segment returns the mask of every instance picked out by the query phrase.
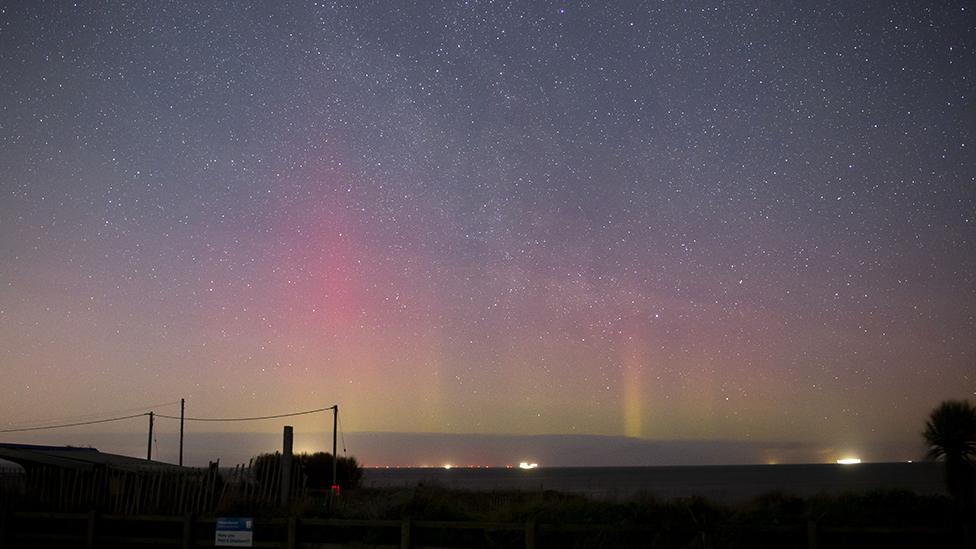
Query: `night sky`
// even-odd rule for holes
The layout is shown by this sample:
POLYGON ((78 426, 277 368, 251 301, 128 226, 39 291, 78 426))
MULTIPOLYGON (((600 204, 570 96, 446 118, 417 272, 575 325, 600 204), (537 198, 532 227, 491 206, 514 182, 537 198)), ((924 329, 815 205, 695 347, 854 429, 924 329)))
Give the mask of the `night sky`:
MULTIPOLYGON (((341 404, 344 430, 441 433, 622 435, 652 439, 794 442, 863 453, 898 442, 915 451, 927 413, 942 400, 976 396, 976 11, 970 1, 906 2, 415 2, 0 2, 0 429, 109 415, 186 398, 190 416, 253 416, 341 404)), ((245 424, 232 430, 276 430, 276 426, 245 424)))

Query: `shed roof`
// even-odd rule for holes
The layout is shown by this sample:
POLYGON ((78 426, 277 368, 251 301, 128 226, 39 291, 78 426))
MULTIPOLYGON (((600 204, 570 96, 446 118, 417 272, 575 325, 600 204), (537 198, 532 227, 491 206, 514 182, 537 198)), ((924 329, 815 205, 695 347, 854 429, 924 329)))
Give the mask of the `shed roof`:
POLYGON ((180 470, 181 466, 126 456, 101 452, 94 448, 0 443, 0 459, 17 463, 24 467, 40 465, 70 469, 91 469, 97 466, 105 466, 116 469, 133 470, 180 470))

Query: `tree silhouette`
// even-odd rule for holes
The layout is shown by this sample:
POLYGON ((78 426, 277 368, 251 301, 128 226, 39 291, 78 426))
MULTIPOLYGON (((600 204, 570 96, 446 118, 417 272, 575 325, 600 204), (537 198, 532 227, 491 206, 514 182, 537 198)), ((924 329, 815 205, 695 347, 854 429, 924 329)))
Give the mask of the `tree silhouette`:
POLYGON ((976 465, 976 408, 967 401, 945 401, 931 412, 923 435, 928 445, 928 458, 944 461, 946 465, 946 482, 950 493, 968 503, 972 503, 974 472, 976 465))
POLYGON ((967 547, 976 547, 976 539, 973 528, 974 502, 976 498, 976 408, 967 401, 944 401, 931 412, 923 435, 928 446, 928 457, 945 462, 945 480, 948 491, 959 502, 963 516, 963 527, 967 547))

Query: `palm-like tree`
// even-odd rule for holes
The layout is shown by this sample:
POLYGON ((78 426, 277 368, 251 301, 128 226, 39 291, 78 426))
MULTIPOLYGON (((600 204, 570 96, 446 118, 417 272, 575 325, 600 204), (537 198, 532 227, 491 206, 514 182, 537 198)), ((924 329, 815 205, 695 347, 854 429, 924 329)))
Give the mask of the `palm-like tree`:
POLYGON ((949 492, 960 500, 966 508, 973 504, 974 494, 974 481, 976 481, 976 408, 967 401, 944 401, 931 412, 923 435, 928 446, 928 456, 932 459, 945 461, 946 467, 946 482, 949 492))

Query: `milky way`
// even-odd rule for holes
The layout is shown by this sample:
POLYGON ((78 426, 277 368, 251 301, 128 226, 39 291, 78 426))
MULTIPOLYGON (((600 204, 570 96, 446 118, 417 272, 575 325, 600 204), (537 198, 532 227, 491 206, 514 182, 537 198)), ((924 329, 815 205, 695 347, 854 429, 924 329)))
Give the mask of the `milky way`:
POLYGON ((970 2, 756 3, 693 2, 553 3, 176 2, 4 2, 0 15, 0 428, 135 408, 185 397, 196 415, 254 415, 342 404, 345 429, 356 431, 626 435, 646 438, 793 441, 865 451, 872 443, 917 442, 926 413, 942 400, 976 395, 976 107, 976 18, 970 2))

